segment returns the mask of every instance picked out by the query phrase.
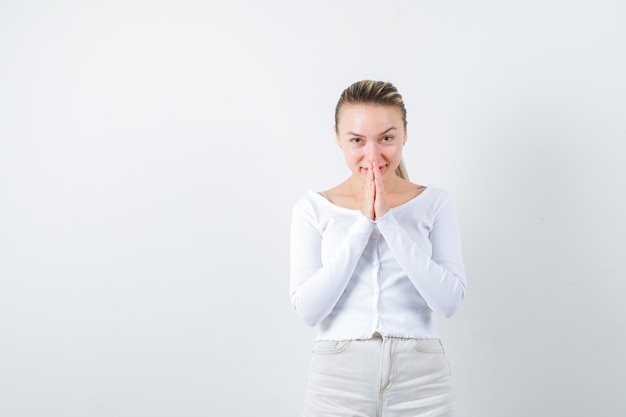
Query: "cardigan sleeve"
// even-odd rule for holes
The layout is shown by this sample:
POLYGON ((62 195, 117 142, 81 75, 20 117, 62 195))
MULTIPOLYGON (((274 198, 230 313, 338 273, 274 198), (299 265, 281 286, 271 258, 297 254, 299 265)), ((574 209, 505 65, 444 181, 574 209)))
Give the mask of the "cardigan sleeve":
POLYGON ((361 255, 368 242, 374 226, 374 222, 361 215, 351 226, 348 232, 341 241, 337 242, 336 249, 328 261, 322 263, 322 227, 315 211, 310 202, 305 199, 300 199, 294 206, 292 215, 290 249, 290 296, 293 307, 299 317, 308 325, 315 326, 330 314, 342 295, 355 269, 361 255))
POLYGON ((451 199, 447 198, 436 210, 431 230, 428 238, 432 246, 432 256, 427 256, 406 229, 401 226, 393 215, 392 211, 387 212, 384 216, 377 220, 377 224, 394 257, 427 304, 433 311, 446 317, 452 316, 458 309, 464 297, 467 286, 462 257, 459 226, 454 205, 451 199))

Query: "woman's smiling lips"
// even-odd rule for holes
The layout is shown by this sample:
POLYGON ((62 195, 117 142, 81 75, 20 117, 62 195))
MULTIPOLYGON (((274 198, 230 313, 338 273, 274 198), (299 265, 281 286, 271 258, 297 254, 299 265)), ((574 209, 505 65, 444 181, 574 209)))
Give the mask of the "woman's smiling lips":
MULTIPOLYGON (((381 173, 384 172, 384 171, 387 167, 387 165, 383 165, 378 167, 381 173)), ((361 167, 361 169, 367 172, 369 169, 369 167, 361 167)))

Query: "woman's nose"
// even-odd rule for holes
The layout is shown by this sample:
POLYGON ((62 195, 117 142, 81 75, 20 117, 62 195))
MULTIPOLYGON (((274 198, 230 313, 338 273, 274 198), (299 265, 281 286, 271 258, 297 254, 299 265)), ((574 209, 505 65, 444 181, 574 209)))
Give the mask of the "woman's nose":
POLYGON ((370 143, 367 151, 367 155, 370 162, 374 162, 378 160, 380 157, 380 152, 379 145, 376 143, 370 143))

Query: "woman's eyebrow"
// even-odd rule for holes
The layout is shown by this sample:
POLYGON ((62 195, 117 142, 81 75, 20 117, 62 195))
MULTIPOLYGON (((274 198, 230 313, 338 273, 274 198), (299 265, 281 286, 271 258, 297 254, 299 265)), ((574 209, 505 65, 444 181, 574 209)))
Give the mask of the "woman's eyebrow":
MULTIPOLYGON (((365 135, 353 132, 346 132, 346 135, 352 136, 365 137, 365 135)), ((392 130, 398 130, 393 126, 380 133, 379 136, 387 133, 391 131, 392 130)))
POLYGON ((389 128, 383 132, 379 134, 380 135, 378 136, 383 135, 391 131, 392 130, 396 130, 396 128, 392 126, 392 127, 389 128))

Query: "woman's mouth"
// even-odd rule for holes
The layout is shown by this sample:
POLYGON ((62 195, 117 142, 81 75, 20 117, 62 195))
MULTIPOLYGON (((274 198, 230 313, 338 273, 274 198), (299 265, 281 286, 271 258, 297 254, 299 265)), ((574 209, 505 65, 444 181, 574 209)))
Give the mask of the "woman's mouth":
MULTIPOLYGON (((387 165, 382 165, 384 166, 379 166, 378 168, 381 173, 387 168, 387 165)), ((361 169, 367 172, 367 170, 368 172, 370 167, 361 167, 361 169)))

